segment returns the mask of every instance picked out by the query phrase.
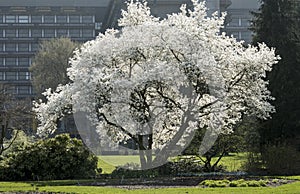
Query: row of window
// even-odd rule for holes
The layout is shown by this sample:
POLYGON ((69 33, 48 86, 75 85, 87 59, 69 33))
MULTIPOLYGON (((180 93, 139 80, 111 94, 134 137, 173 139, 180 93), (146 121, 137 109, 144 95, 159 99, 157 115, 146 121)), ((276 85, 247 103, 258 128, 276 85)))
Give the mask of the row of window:
POLYGON ((0 23, 24 23, 22 24, 29 23, 63 23, 61 24, 68 23, 95 23, 95 17, 91 15, 0 15, 0 23))
POLYGON ((233 35, 236 39, 241 40, 245 40, 243 41, 250 42, 252 39, 252 32, 250 31, 242 31, 237 32, 232 32, 231 35, 233 35))
POLYGON ((11 38, 17 38, 15 37, 22 38, 26 38, 30 37, 37 38, 49 38, 62 37, 81 38, 79 37, 90 38, 95 37, 95 31, 92 29, 0 29, 0 38, 6 38, 4 37, 11 38))
POLYGON ((0 80, 3 81, 5 80, 10 81, 20 81, 31 80, 31 74, 30 72, 16 71, 8 71, 6 72, 0 72, 0 80))
POLYGON ((0 52, 36 52, 38 50, 39 46, 37 43, 0 43, 0 52))
POLYGON ((31 62, 31 58, 26 57, 22 57, 14 58, 8 57, 6 58, 0 58, 0 68, 1 66, 14 67, 18 67, 16 66, 25 67, 29 67, 32 61, 31 62))
POLYGON ((35 93, 32 86, 26 85, 20 85, 16 86, 11 86, 6 89, 7 91, 8 92, 12 94, 27 95, 31 94, 35 94, 35 93))
POLYGON ((230 22, 226 25, 228 26, 233 27, 249 27, 251 23, 250 18, 231 18, 230 22))

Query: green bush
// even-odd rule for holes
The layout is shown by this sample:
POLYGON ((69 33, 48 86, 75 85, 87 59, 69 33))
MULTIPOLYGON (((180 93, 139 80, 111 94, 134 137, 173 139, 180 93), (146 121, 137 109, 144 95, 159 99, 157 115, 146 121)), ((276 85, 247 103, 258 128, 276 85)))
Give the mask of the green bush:
POLYGON ((94 175, 95 177, 97 165, 97 157, 91 154, 87 148, 83 144, 81 140, 71 138, 66 133, 52 138, 38 141, 32 144, 27 145, 15 152, 7 155, 7 156, 1 164, 0 169, 0 180, 45 180, 62 179, 85 178, 89 178, 94 175))
POLYGON ((281 143, 282 144, 274 145, 266 145, 262 155, 262 159, 266 168, 266 169, 269 174, 282 175, 286 175, 299 174, 300 172, 300 152, 296 149, 293 146, 281 143))
POLYGON ((138 170, 139 168, 140 167, 136 164, 132 163, 128 163, 122 166, 118 166, 111 174, 111 177, 114 178, 152 178, 165 175, 170 175, 171 171, 170 166, 170 164, 168 163, 162 166, 156 168, 144 170, 138 170))
POLYGON ((197 161, 195 157, 180 157, 176 159, 178 160, 171 161, 161 166, 152 169, 146 170, 138 170, 139 168, 140 167, 135 164, 130 164, 128 163, 123 166, 119 166, 112 172, 111 177, 116 178, 138 178, 142 177, 147 178, 151 178, 159 176, 163 176, 176 175, 186 173, 196 173, 203 172, 203 166, 201 166, 198 160, 197 161))
POLYGON ((170 167, 172 171, 173 174, 188 173, 198 173, 203 172, 203 165, 201 165, 199 159, 198 159, 194 156, 184 156, 182 157, 178 157, 177 160, 170 163, 170 167))
POLYGON ((224 179, 226 180, 206 180, 201 182, 200 185, 206 187, 263 187, 267 186, 268 181, 266 180, 258 180, 260 181, 255 180, 251 180, 247 181, 243 179, 235 180, 231 181, 224 179))

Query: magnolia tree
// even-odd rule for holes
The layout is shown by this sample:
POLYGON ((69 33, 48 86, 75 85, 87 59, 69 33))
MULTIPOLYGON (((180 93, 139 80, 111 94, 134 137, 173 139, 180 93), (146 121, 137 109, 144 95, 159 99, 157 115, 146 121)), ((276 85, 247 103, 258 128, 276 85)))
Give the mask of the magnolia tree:
POLYGON ((89 122, 93 125, 99 134, 101 143, 118 143, 130 140, 136 144, 140 154, 140 160, 142 169, 155 167, 167 161, 168 157, 178 154, 192 138, 196 128, 206 128, 207 132, 198 151, 202 153, 209 149, 219 133, 231 133, 234 124, 241 120, 242 115, 253 115, 266 120, 275 109, 269 102, 272 98, 267 88, 266 74, 279 59, 274 53, 274 49, 270 49, 264 44, 260 44, 256 47, 250 45, 246 47, 235 39, 220 32, 224 22, 225 14, 220 17, 216 14, 211 17, 207 16, 205 4, 196 0, 192 0, 194 6, 192 10, 187 10, 186 6, 182 5, 179 13, 170 14, 165 20, 152 16, 146 2, 137 2, 131 1, 127 3, 127 11, 122 11, 122 17, 119 21, 120 30, 111 29, 100 35, 94 40, 87 42, 79 49, 75 51, 74 57, 70 59, 71 67, 67 70, 71 83, 59 86, 54 92, 50 88, 44 93, 48 102, 36 102, 34 109, 40 122, 38 131, 41 135, 51 133, 56 129, 57 121, 67 113, 84 113, 89 122))

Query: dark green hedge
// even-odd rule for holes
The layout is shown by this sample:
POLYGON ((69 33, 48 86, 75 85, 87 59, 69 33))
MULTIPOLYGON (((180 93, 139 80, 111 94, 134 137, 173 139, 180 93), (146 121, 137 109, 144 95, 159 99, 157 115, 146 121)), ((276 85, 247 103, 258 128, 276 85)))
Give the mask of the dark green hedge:
POLYGON ((66 134, 58 135, 54 138, 39 141, 35 143, 28 145, 13 153, 11 153, 1 162, 0 171, 0 180, 45 180, 64 179, 85 178, 89 178, 95 176, 97 167, 97 157, 92 154, 83 144, 81 140, 73 138, 66 134))

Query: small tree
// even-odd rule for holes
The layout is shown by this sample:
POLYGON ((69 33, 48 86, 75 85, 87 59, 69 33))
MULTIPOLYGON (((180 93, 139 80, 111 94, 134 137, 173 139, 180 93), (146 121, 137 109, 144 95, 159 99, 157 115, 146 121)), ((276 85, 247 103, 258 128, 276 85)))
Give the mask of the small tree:
POLYGON ((30 108, 30 102, 25 100, 21 100, 15 99, 13 95, 7 92, 7 87, 1 84, 0 89, 0 144, 0 155, 2 155, 4 151, 8 150, 12 145, 16 139, 18 135, 21 130, 28 132, 31 127, 32 116, 30 108))
MULTIPOLYGON (((146 3, 129 1, 127 11, 122 11, 122 17, 119 21, 122 30, 108 30, 92 41, 88 42, 75 52, 75 56, 71 60, 71 66, 68 70, 68 76, 72 82, 60 87, 55 91, 47 90, 46 95, 47 103, 40 102, 36 103, 35 110, 41 123, 39 129, 40 134, 51 133, 56 127, 56 122, 72 104, 74 112, 86 112, 89 121, 96 126, 102 141, 115 142, 121 142, 127 139, 132 139, 138 146, 142 168, 151 168, 162 164, 167 161, 168 157, 173 156, 191 140, 196 127, 206 128, 209 134, 207 142, 213 143, 219 133, 231 133, 233 125, 241 119, 242 114, 253 115, 266 119, 275 108, 268 103, 272 98, 267 88, 266 74, 278 60, 274 53, 274 49, 270 49, 264 44, 259 44, 257 48, 249 45, 246 49, 242 43, 220 32, 225 16, 219 17, 207 17, 205 4, 193 0, 194 10, 186 10, 186 5, 181 6, 181 13, 169 15, 167 19, 161 20, 151 15, 146 3), (157 154, 156 158, 152 155, 154 148, 157 154)), ((206 151, 202 142, 200 146, 200 151, 206 151)))
POLYGON ((214 144, 205 154, 201 155, 199 155, 199 146, 201 143, 205 134, 205 129, 198 129, 196 132, 194 137, 190 144, 184 152, 184 154, 193 155, 197 155, 200 160, 203 164, 203 170, 206 172, 214 172, 220 170, 219 166, 218 166, 222 158, 227 155, 231 152, 238 152, 243 150, 244 144, 243 136, 239 130, 235 129, 236 130, 232 133, 228 134, 220 134, 214 144), (217 157, 217 160, 213 160, 214 157, 217 157))
POLYGON ((67 38, 57 38, 59 39, 54 39, 43 41, 40 46, 40 48, 36 54, 33 60, 33 64, 31 65, 30 70, 33 75, 33 79, 32 83, 38 96, 41 97, 41 93, 48 88, 56 89, 59 84, 65 84, 70 81, 67 75, 67 69, 70 65, 69 64, 68 59, 73 56, 73 52, 75 48, 79 47, 79 43, 74 42, 67 38))

